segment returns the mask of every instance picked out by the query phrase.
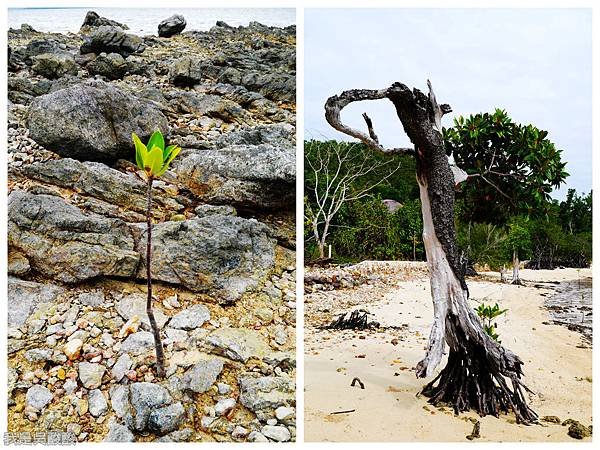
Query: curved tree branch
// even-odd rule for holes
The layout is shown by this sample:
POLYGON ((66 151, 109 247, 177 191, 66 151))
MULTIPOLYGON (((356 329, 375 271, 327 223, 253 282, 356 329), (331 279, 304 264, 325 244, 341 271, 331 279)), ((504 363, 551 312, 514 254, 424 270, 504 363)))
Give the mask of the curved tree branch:
POLYGON ((325 116, 328 123, 337 130, 345 134, 356 138, 372 149, 387 154, 415 154, 414 148, 399 148, 385 149, 379 142, 373 130, 371 119, 364 113, 363 117, 367 123, 369 130, 369 135, 345 125, 341 120, 340 114, 342 109, 352 102, 383 99, 388 97, 388 89, 374 90, 357 89, 342 92, 340 95, 330 97, 325 104, 325 116))

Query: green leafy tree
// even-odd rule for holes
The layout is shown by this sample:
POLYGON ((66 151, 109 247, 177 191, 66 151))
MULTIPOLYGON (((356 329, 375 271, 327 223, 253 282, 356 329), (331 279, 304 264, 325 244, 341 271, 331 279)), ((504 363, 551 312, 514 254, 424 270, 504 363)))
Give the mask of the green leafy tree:
POLYGON ((395 212, 391 213, 378 195, 364 200, 350 203, 340 211, 330 239, 336 250, 336 255, 340 260, 351 261, 368 259, 385 260, 422 260, 424 256, 424 249, 421 236, 422 226, 422 220, 419 200, 411 200, 400 206, 395 212))
POLYGON ((527 217, 521 217, 517 216, 510 219, 508 226, 508 232, 505 240, 505 244, 508 251, 512 253, 513 272, 512 283, 522 285, 519 274, 520 257, 527 257, 531 250, 531 236, 527 217))
POLYGON ((548 132, 539 129, 532 125, 523 125, 513 122, 504 110, 497 109, 492 113, 485 113, 455 118, 453 128, 444 128, 444 141, 447 152, 452 154, 457 165, 467 173, 468 177, 457 196, 463 200, 465 207, 462 211, 464 221, 486 222, 498 224, 506 222, 510 216, 516 214, 543 215, 553 189, 559 187, 568 175, 565 169, 566 165, 561 159, 561 151, 547 138, 548 132))
POLYGON ((587 195, 583 195, 579 196, 574 189, 569 189, 565 200, 559 203, 559 215, 562 226, 565 231, 570 234, 574 234, 582 232, 592 232, 592 191, 587 195))
MULTIPOLYGON (((561 159, 561 151, 547 138, 548 132, 539 129, 532 125, 523 125, 513 122, 504 110, 497 109, 492 113, 482 113, 465 118, 461 116, 454 120, 454 127, 443 130, 445 147, 448 154, 452 154, 457 165, 467 173, 467 182, 462 184, 459 196, 462 200, 461 219, 468 222, 485 222, 497 224, 506 224, 511 216, 521 214, 536 217, 545 215, 550 204, 550 192, 562 184, 568 175, 565 169, 566 165, 561 159)), ((518 275, 518 267, 514 268, 514 263, 518 263, 518 244, 516 240, 511 238, 511 242, 517 246, 513 248, 513 283, 521 284, 518 275)), ((516 228, 509 232, 516 237, 520 236, 525 237, 522 229, 516 228)))
POLYGON ((161 132, 157 129, 152 135, 146 145, 142 143, 136 134, 132 132, 132 137, 135 145, 136 153, 136 162, 139 169, 143 170, 147 180, 147 212, 146 216, 147 222, 146 261, 147 293, 147 301, 146 310, 153 332, 157 363, 157 376, 164 379, 165 373, 164 350, 160 336, 160 332, 153 313, 152 302, 152 283, 151 270, 152 250, 151 243, 152 221, 152 185, 153 181, 163 175, 168 169, 169 165, 182 149, 175 145, 165 146, 164 138, 161 132))
POLYGON ((492 270, 500 269, 506 261, 505 249, 506 231, 501 227, 489 223, 459 222, 457 225, 457 240, 459 245, 466 253, 467 258, 470 262, 488 266, 492 270))

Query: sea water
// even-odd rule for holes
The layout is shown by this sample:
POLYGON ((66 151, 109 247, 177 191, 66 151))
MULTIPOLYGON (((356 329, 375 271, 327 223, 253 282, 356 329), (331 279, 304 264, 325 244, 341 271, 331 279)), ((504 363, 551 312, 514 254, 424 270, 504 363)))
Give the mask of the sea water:
POLYGON ((21 24, 27 23, 39 32, 57 32, 61 33, 72 32, 78 32, 84 20, 87 11, 93 10, 103 17, 114 20, 128 26, 130 32, 141 36, 146 35, 157 35, 158 24, 164 19, 174 14, 181 14, 185 17, 187 24, 185 31, 195 30, 200 31, 209 30, 218 20, 223 21, 232 26, 246 26, 254 20, 265 25, 283 27, 295 24, 295 10, 290 8, 140 8, 8 8, 8 25, 12 28, 20 28, 21 24))

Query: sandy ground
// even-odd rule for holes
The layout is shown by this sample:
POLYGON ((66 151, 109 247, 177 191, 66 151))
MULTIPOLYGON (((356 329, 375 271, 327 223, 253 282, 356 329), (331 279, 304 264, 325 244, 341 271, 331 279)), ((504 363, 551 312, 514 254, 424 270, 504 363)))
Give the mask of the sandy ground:
MULTIPOLYGON (((307 295, 307 319, 305 369, 305 440, 310 441, 464 441, 474 428, 469 418, 481 420, 481 441, 575 441, 567 435, 568 427, 549 423, 527 426, 516 424, 512 415, 479 418, 476 413, 463 413, 456 417, 451 410, 430 406, 425 398, 416 395, 427 380, 417 380, 412 369, 423 356, 432 318, 432 308, 428 278, 422 275, 410 280, 399 281, 385 286, 363 285, 355 288, 307 295), (327 317, 359 307, 368 309, 382 325, 402 327, 383 331, 319 331, 315 325, 327 317), (359 377, 365 385, 365 390, 349 385, 354 377, 359 377), (331 412, 355 410, 349 413, 335 414, 331 412)), ((510 310, 497 321, 501 342, 524 360, 525 382, 535 395, 529 395, 531 407, 541 416, 557 416, 562 420, 572 418, 586 425, 592 424, 592 349, 581 340, 581 335, 563 326, 548 324, 550 317, 547 309, 543 308, 544 295, 552 295, 552 288, 534 287, 531 281, 525 288, 492 281, 500 276, 489 273, 484 278, 468 280, 473 307, 480 302, 497 303, 510 310)), ((591 276, 591 270, 561 269, 550 271, 522 270, 521 279, 539 282, 571 280, 591 276)))

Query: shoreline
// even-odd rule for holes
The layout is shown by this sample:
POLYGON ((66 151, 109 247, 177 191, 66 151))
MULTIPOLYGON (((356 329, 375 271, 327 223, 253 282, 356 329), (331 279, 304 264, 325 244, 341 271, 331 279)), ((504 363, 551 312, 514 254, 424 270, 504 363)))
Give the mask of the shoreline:
MULTIPOLYGON (((263 25, 284 28, 295 24, 295 14, 288 18, 289 12, 284 11, 290 8, 236 8, 184 7, 180 8, 172 7, 161 8, 121 7, 99 7, 93 8, 85 7, 67 7, 17 8, 8 8, 8 28, 19 29, 23 23, 27 23, 39 32, 48 33, 78 33, 86 11, 93 10, 101 16, 117 20, 126 24, 132 28, 127 31, 140 37, 149 36, 157 37, 156 25, 163 19, 174 14, 183 14, 189 22, 184 32, 207 32, 220 20, 225 22, 234 27, 247 27, 253 21, 259 22, 263 25), (72 21, 72 24, 55 29, 47 29, 47 24, 43 23, 46 19, 45 14, 52 14, 61 13, 62 20, 72 21), (195 19, 198 15, 202 15, 202 19, 195 19), (137 13, 142 13, 143 21, 137 13)), ((56 21, 51 26, 56 27, 56 21)))
MULTIPOLYGON (((568 427, 541 421, 539 425, 526 426, 515 424, 512 414, 481 418, 469 411, 456 416, 447 408, 430 406, 425 398, 416 395, 429 379, 417 380, 412 369, 423 355, 431 323, 432 312, 428 278, 422 274, 381 286, 368 284, 344 290, 307 293, 306 320, 305 393, 305 435, 306 441, 445 441, 464 442, 473 429, 472 420, 480 420, 482 441, 575 441, 567 435, 568 427), (315 326, 338 313, 360 307, 367 309, 382 326, 405 325, 400 329, 357 331, 319 331, 315 326), (356 376, 366 385, 364 390, 349 384, 356 376), (355 411, 331 415, 332 411, 355 411), (339 309, 327 307, 340 304, 339 309)), ((587 426, 592 420, 591 347, 582 343, 581 335, 562 326, 553 324, 544 303, 555 291, 551 288, 521 287, 498 283, 499 274, 486 273, 468 280, 473 307, 480 302, 497 303, 510 310, 497 321, 501 341, 524 360, 525 384, 537 394, 529 395, 529 402, 540 417, 556 416, 562 421, 571 418, 587 426)), ((522 276, 534 283, 577 279, 575 269, 559 269, 552 271, 522 270, 522 276)))

